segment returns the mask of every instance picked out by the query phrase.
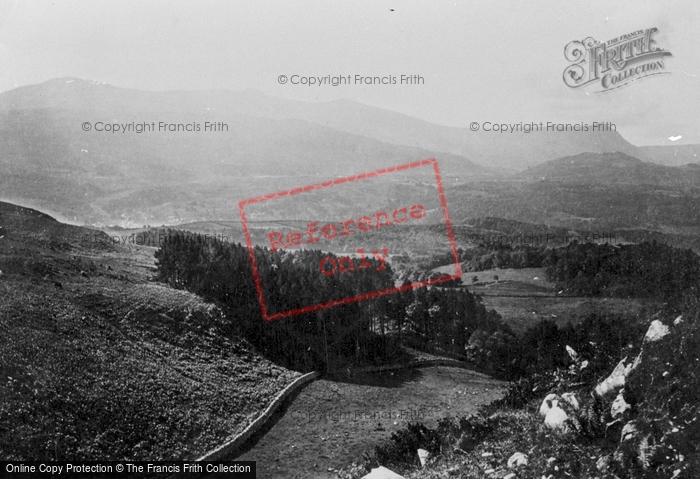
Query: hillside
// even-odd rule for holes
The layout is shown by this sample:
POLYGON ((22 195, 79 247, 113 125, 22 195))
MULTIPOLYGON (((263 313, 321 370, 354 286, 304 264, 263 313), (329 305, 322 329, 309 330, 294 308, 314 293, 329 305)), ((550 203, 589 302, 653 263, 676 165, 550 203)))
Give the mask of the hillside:
POLYGON ((619 345, 595 342, 584 350, 570 347, 568 341, 558 346, 567 350, 569 359, 565 367, 557 367, 510 384, 505 396, 470 416, 444 418, 435 428, 417 424, 408 426, 377 446, 372 454, 365 454, 363 464, 354 464, 338 476, 343 479, 361 478, 369 469, 382 465, 402 474, 407 479, 486 478, 529 479, 571 477, 586 479, 694 479, 700 472, 698 405, 698 302, 695 296, 653 314, 645 315, 627 325, 623 342, 619 345), (419 460, 420 448, 430 454, 424 466, 419 460), (596 365, 608 364, 603 370, 592 371, 596 365))
POLYGON ((12 111, 48 109, 107 112, 113 114, 152 112, 210 112, 223 121, 233 120, 240 115, 247 117, 253 116, 275 120, 300 120, 347 133, 388 143, 470 158, 482 164, 517 170, 551 159, 586 152, 624 151, 630 154, 643 155, 617 132, 570 132, 565 131, 528 133, 518 132, 506 134, 437 125, 405 115, 347 100, 340 100, 322 103, 310 103, 271 97, 255 90, 233 91, 222 90, 150 92, 118 88, 111 85, 73 78, 59 78, 40 84, 18 88, 0 96, 0 110, 12 111))
POLYGON ((114 245, 98 231, 61 224, 48 216, 30 209, 0 202, 0 377, 0 457, 12 460, 194 459, 242 430, 296 374, 262 359, 251 345, 235 337, 235 320, 224 317, 221 311, 192 294, 150 282, 154 269, 153 248, 114 245))
POLYGON ((653 161, 660 164, 670 166, 680 166, 691 163, 697 165, 700 161, 700 145, 696 144, 680 144, 682 145, 668 144, 670 145, 646 146, 638 147, 647 158, 653 158, 653 161))
POLYGON ((579 184, 618 184, 641 185, 668 186, 681 188, 686 187, 697 187, 700 183, 700 172, 692 167, 677 167, 665 166, 646 162, 621 152, 607 152, 605 153, 584 153, 548 161, 528 169, 521 173, 522 177, 562 181, 579 184))
MULTIPOLYGON (((236 212, 237 200, 342 176, 433 157, 437 152, 413 145, 394 145, 296 118, 280 119, 263 117, 253 108, 240 107, 251 92, 145 92, 122 89, 75 79, 58 79, 39 85, 20 88, 0 95, 0 165, 4 172, 0 180, 1 199, 25 203, 38 208, 51 208, 66 217, 90 224, 115 224, 135 226, 231 218, 236 212), (113 124, 132 126, 132 131, 101 131, 113 124), (226 129, 205 131, 207 123, 226 123, 226 129), (147 123, 150 128, 138 134, 133 125, 147 123), (181 131, 195 125, 200 131, 181 131), (83 131, 84 122, 90 123, 90 131, 83 131)), ((454 176, 495 176, 495 170, 476 164, 461 155, 442 154, 440 160, 445 172, 454 176)))
POLYGON ((476 181, 461 185, 446 185, 446 193, 453 218, 477 218, 492 217, 529 223, 560 227, 614 237, 616 242, 660 241, 682 247, 700 248, 698 239, 700 220, 698 202, 700 198, 700 169, 691 165, 672 167, 649 163, 622 152, 584 153, 552 160, 505 179, 476 181))

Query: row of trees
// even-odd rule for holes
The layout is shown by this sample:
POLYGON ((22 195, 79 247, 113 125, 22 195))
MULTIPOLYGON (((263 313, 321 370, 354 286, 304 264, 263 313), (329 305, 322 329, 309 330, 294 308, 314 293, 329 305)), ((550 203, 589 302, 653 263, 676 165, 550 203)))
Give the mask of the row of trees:
MULTIPOLYGON (((513 245, 494 243, 492 244, 484 244, 471 248, 463 249, 458 247, 458 255, 463 271, 470 272, 484 271, 496 268, 503 269, 537 268, 542 267, 546 246, 513 245)), ((427 269, 453 264, 454 260, 453 255, 449 252, 434 256, 427 264, 427 269)))

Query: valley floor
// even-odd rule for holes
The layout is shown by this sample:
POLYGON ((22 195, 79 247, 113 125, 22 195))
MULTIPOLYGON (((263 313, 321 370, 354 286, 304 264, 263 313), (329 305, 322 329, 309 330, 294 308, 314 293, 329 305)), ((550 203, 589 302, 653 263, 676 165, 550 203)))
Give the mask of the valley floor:
POLYGON ((328 479, 336 477, 337 470, 361 459, 362 453, 389 439, 392 433, 406 426, 408 422, 421 422, 430 427, 435 427, 439 419, 448 416, 470 415, 477 412, 478 407, 501 397, 505 383, 475 372, 451 367, 429 367, 380 373, 358 374, 348 382, 316 381, 303 389, 277 417, 271 428, 246 452, 236 459, 257 461, 257 474, 260 479, 294 479, 309 478, 328 479))

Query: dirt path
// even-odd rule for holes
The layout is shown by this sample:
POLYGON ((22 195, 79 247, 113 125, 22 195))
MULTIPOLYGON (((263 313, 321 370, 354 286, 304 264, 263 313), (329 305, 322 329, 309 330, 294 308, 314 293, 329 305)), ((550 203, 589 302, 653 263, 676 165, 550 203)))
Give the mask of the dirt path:
POLYGON ((436 426, 439 419, 446 416, 467 415, 476 412, 478 406, 491 402, 501 396, 504 384, 479 373, 451 367, 431 367, 392 372, 367 374, 351 383, 320 380, 308 385, 280 414, 276 423, 263 434, 251 448, 236 460, 257 460, 257 478, 265 479, 333 478, 335 470, 359 461, 363 452, 390 438, 391 433, 411 422, 422 422, 430 427, 436 426))

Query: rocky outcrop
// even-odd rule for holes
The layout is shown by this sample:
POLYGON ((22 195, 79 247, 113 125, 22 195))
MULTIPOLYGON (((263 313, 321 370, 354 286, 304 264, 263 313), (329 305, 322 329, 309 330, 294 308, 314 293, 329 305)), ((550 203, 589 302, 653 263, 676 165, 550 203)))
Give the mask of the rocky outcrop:
MULTIPOLYGON (((663 343, 678 328, 688 328, 690 324, 684 322, 683 316, 678 316, 674 321, 665 323, 657 319, 651 322, 642 340, 639 354, 630 362, 627 357, 619 362, 608 376, 597 384, 589 399, 583 405, 574 393, 548 393, 540 405, 539 413, 548 429, 564 432, 573 432, 591 437, 618 435, 618 447, 613 453, 600 456, 596 464, 597 470, 604 474, 632 467, 648 470, 663 464, 677 476, 685 469, 684 457, 680 450, 684 447, 677 436, 696 419, 693 415, 696 405, 688 401, 692 394, 687 392, 683 403, 678 402, 684 385, 673 378, 679 374, 678 365, 674 365, 674 348, 679 348, 679 360, 689 360, 683 355, 684 342, 675 345, 663 343), (679 425, 681 415, 685 411, 686 421, 679 425), (679 411, 678 418, 672 415, 671 410, 679 411)), ((576 364, 582 363, 581 358, 568 346, 567 353, 576 364)), ((679 330, 678 340, 684 341, 692 336, 679 330)))

